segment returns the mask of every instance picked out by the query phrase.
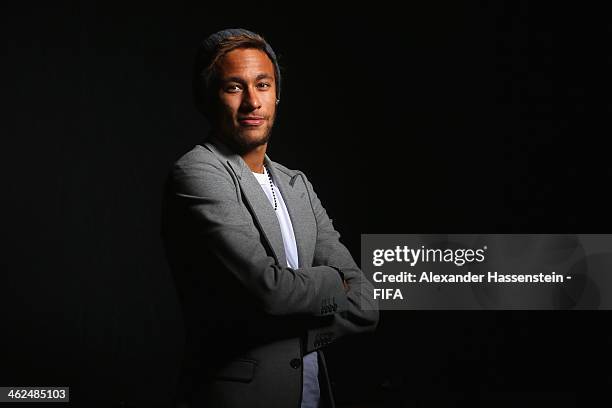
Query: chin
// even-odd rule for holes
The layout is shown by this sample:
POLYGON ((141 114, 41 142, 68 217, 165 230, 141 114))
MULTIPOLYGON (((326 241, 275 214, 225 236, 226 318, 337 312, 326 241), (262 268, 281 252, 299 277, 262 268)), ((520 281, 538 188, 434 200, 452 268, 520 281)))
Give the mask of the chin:
POLYGON ((235 139, 236 143, 240 149, 245 152, 265 144, 269 141, 271 131, 258 129, 256 130, 248 130, 237 132, 235 139))

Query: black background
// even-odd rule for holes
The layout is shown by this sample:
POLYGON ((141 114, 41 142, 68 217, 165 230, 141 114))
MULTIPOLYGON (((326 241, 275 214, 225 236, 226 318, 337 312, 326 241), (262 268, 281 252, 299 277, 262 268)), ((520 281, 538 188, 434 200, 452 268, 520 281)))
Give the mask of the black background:
MULTIPOLYGON (((336 14, 305 8, 283 15, 270 14, 267 9, 213 13, 205 7, 175 5, 137 7, 72 4, 4 10, 2 14, 2 226, 2 355, 0 385, 71 385, 73 405, 87 400, 115 406, 170 406, 182 345, 181 316, 158 232, 162 184, 171 163, 205 137, 207 125, 191 104, 191 67, 196 45, 204 36, 224 27, 243 27, 262 33, 281 57, 284 91, 269 153, 274 160, 307 173, 347 245, 357 260, 361 233, 610 233, 610 100, 610 26, 602 10, 531 2, 448 4, 434 3, 398 10, 369 8, 336 14)), ((384 312, 377 334, 341 340, 326 353, 340 407, 477 405, 485 401, 496 406, 578 405, 611 385, 611 328, 608 312, 384 312)))

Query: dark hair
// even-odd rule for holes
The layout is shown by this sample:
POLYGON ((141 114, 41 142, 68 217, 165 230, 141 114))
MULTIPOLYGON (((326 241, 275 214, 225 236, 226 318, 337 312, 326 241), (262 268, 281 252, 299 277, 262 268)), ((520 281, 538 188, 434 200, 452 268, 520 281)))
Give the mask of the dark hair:
POLYGON ((205 116, 209 116, 212 106, 214 95, 213 91, 217 80, 217 67, 219 60, 228 53, 236 49, 259 49, 266 53, 271 60, 275 68, 276 92, 278 100, 280 95, 280 69, 273 50, 261 35, 242 29, 231 29, 218 32, 210 36, 202 42, 197 52, 195 62, 193 76, 193 93, 195 105, 205 116))

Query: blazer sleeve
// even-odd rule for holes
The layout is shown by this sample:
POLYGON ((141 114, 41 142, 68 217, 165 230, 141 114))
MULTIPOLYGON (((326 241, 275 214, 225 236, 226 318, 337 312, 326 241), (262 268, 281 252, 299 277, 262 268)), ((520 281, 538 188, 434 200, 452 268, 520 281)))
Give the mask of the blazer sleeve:
POLYGON ((335 229, 332 222, 315 192, 311 183, 302 175, 306 184, 317 225, 317 238, 313 263, 314 267, 331 266, 338 270, 348 284, 349 289, 346 293, 348 304, 348 309, 338 311, 329 317, 329 325, 308 330, 306 338, 306 353, 327 345, 333 341, 345 335, 373 331, 378 324, 379 318, 378 304, 373 297, 373 287, 356 264, 347 248, 340 241, 340 235, 335 229))
POLYGON ((277 265, 274 258, 267 253, 251 215, 243 204, 234 174, 220 162, 200 154, 185 163, 177 162, 171 171, 170 180, 170 199, 185 221, 198 245, 205 246, 222 266, 221 270, 211 271, 201 264, 201 273, 229 273, 255 299, 256 305, 265 313, 276 316, 299 314, 309 316, 324 316, 349 309, 341 277, 332 267, 323 265, 306 268, 294 269, 277 265), (322 308, 321 304, 332 302, 337 305, 337 309, 322 308))

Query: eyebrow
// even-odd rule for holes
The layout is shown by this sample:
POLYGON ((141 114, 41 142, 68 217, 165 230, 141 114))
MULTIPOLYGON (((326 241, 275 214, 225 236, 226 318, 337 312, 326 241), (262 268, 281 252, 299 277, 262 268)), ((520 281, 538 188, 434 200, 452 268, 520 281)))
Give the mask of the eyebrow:
MULTIPOLYGON (((243 78, 233 76, 231 77, 223 78, 223 82, 234 82, 243 83, 245 82, 243 78)), ((256 76, 255 80, 258 81, 264 79, 273 79, 274 77, 266 73, 262 73, 256 76)))
POLYGON ((267 79, 273 79, 273 76, 270 75, 265 73, 261 73, 263 74, 259 74, 256 78, 256 80, 267 79))

